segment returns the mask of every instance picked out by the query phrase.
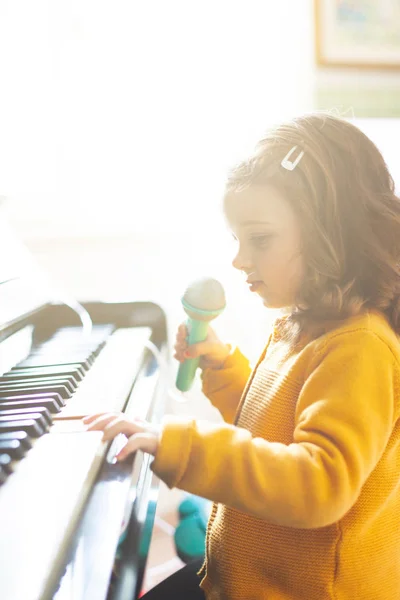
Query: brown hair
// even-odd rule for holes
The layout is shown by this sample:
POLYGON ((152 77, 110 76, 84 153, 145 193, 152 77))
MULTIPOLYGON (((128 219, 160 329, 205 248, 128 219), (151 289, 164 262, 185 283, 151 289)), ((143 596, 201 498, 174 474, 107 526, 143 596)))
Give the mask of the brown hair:
POLYGON ((228 190, 237 189, 249 185, 269 184, 279 190, 290 202, 299 219, 302 231, 302 250, 306 271, 290 320, 293 340, 294 330, 299 334, 309 326, 322 330, 324 325, 356 315, 364 309, 375 309, 385 313, 394 330, 400 334, 400 200, 395 194, 393 181, 383 158, 376 146, 362 131, 348 121, 328 113, 318 112, 299 117, 270 130, 258 144, 253 155, 232 170, 228 179, 228 190), (281 166, 281 161, 296 144, 296 149, 290 159, 294 160, 303 149, 304 155, 294 170, 290 172, 281 166))

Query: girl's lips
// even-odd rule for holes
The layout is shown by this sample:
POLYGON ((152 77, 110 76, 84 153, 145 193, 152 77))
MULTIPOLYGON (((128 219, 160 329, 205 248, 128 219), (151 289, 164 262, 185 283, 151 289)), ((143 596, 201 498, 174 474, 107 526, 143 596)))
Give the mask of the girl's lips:
POLYGON ((250 290, 253 292, 255 292, 261 287, 262 283, 262 281, 254 281, 256 282, 249 283, 250 290))

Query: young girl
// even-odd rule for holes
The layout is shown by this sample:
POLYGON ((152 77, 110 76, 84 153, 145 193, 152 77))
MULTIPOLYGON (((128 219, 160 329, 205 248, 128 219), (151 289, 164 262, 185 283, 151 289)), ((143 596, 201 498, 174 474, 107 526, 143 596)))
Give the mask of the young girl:
POLYGON ((228 180, 224 202, 225 215, 238 246, 233 266, 245 272, 250 290, 260 296, 266 307, 284 309, 253 372, 239 351, 221 343, 211 329, 207 341, 187 348, 185 327, 179 329, 176 345, 177 360, 201 355, 203 391, 224 416, 225 424, 215 424, 170 416, 159 429, 145 422, 127 421, 123 415, 93 415, 85 420, 91 430, 103 430, 106 441, 123 431, 129 439, 119 458, 141 449, 154 455, 153 470, 170 487, 176 487, 214 501, 207 534, 205 562, 198 577, 195 567, 189 565, 148 593, 147 598, 230 600, 396 600, 400 598, 400 249, 400 202, 384 161, 374 144, 355 125, 327 113, 302 116, 269 132, 249 159, 234 169, 228 180))

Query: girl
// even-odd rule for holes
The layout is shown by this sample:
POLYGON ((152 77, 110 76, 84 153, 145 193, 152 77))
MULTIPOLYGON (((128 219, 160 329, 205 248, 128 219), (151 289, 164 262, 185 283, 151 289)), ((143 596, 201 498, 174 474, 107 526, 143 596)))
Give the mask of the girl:
POLYGON ((119 458, 141 449, 154 455, 153 469, 169 487, 177 487, 214 501, 207 534, 206 557, 199 576, 191 564, 148 593, 148 599, 165 598, 223 600, 399 600, 400 594, 400 319, 400 202, 384 161, 374 144, 353 124, 329 114, 317 113, 301 117, 273 129, 258 145, 253 156, 233 170, 228 180, 224 202, 225 215, 238 246, 233 266, 245 272, 250 290, 260 296, 266 307, 284 309, 253 372, 243 355, 220 342, 211 329, 207 341, 187 348, 184 326, 178 332, 175 357, 180 360, 201 355, 203 391, 224 416, 224 425, 168 416, 159 429, 145 422, 127 421, 123 415, 93 415, 85 420, 91 430, 103 430, 106 441, 123 431, 129 439, 119 458))

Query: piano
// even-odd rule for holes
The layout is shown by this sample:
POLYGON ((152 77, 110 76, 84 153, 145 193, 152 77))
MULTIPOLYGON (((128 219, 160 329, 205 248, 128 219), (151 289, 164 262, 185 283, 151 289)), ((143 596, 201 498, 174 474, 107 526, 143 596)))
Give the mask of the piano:
POLYGON ((123 435, 108 443, 101 442, 102 432, 87 432, 82 423, 82 417, 93 412, 116 411, 158 422, 163 415, 168 353, 166 319, 163 311, 157 303, 140 301, 111 303, 99 301, 75 303, 54 299, 54 291, 33 260, 3 222, 0 226, 0 236, 5 264, 0 269, 0 597, 4 600, 132 600, 139 597, 149 548, 156 507, 159 482, 151 470, 152 457, 141 452, 121 463, 116 463, 115 455, 125 440, 123 435))

